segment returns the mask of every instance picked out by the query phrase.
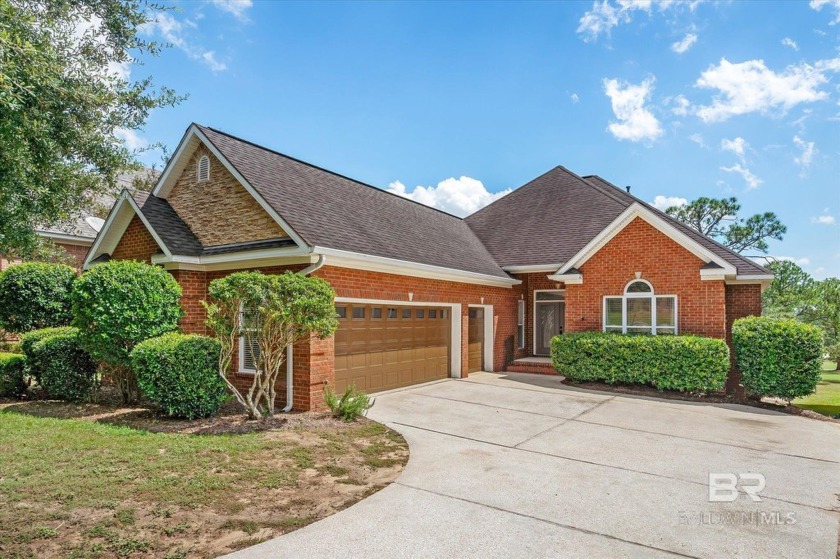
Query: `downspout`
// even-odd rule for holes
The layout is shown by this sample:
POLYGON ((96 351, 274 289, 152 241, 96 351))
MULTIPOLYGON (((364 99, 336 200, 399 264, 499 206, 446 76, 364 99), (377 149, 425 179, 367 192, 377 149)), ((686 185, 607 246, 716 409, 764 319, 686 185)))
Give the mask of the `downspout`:
MULTIPOLYGON (((290 412, 293 406, 293 348, 290 344, 286 349, 286 398, 287 404, 280 412, 285 413, 290 412)), ((317 261, 297 273, 301 275, 306 276, 320 269, 324 264, 326 259, 326 255, 320 254, 317 261)))

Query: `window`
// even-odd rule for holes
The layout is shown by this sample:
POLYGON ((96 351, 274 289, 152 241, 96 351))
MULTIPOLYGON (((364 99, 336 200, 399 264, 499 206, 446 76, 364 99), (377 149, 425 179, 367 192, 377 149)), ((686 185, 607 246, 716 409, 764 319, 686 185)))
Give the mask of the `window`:
POLYGON ((425 313, 424 309, 417 309, 416 312, 416 318, 421 319, 423 319, 425 314, 425 313))
POLYGON ((389 319, 393 319, 397 318, 397 312, 396 308, 392 308, 390 307, 388 308, 387 309, 387 318, 389 319))
POLYGON ((337 318, 342 319, 346 319, 347 315, 346 308, 345 306, 336 306, 336 309, 335 307, 337 318))
POLYGON ((197 170, 197 182, 204 182, 209 180, 210 174, 210 161, 208 155, 203 155, 198 159, 197 170))
POLYGON ((357 306, 352 308, 352 315, 353 319, 364 319, 365 317, 365 307, 361 306, 357 306))
POLYGON ((403 308, 402 311, 402 318, 405 319, 410 319, 412 314, 412 310, 409 308, 403 308))
POLYGON ((437 310, 435 309, 430 309, 429 312, 429 318, 432 319, 437 318, 437 310))
POLYGON ((525 346, 525 301, 520 299, 517 303, 517 347, 522 350, 525 346))
POLYGON ((260 356, 260 350, 257 338, 253 334, 258 330, 258 316, 254 309, 243 309, 240 310, 241 330, 242 334, 239 338, 240 367, 239 368, 240 372, 248 372, 255 373, 260 356))
POLYGON ((447 309, 441 309, 440 312, 440 318, 442 319, 446 319, 447 317, 447 309))
POLYGON ((605 332, 613 332, 631 334, 676 335, 677 331, 677 297, 672 295, 655 295, 653 287, 650 283, 644 280, 634 280, 627 285, 623 296, 605 296, 603 303, 603 328, 605 332))
POLYGON ((371 309, 371 318, 376 319, 381 319, 382 315, 382 309, 378 307, 376 307, 371 309))

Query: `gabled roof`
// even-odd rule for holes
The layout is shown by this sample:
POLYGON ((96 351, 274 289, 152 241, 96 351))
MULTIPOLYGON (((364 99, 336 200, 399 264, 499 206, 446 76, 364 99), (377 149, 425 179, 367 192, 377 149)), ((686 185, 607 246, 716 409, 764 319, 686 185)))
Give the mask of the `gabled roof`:
POLYGON ((185 256, 200 256, 204 248, 197 238, 169 204, 166 200, 162 199, 141 191, 134 195, 134 200, 143 215, 165 245, 172 253, 185 256))
POLYGON ((469 226, 460 218, 401 197, 211 128, 194 125, 249 184, 307 245, 463 271, 505 279, 511 278, 499 266, 469 226))
POLYGON ((729 264, 735 267, 738 275, 773 275, 770 270, 722 245, 714 240, 701 234, 695 230, 670 216, 660 210, 596 175, 590 175, 582 178, 595 186, 607 190, 612 194, 624 199, 628 206, 633 203, 638 203, 667 220, 678 230, 729 264))
POLYGON ((628 206, 622 200, 598 189, 562 166, 558 166, 466 218, 466 223, 472 228, 501 266, 505 267, 537 265, 551 263, 565 263, 613 221, 628 206))

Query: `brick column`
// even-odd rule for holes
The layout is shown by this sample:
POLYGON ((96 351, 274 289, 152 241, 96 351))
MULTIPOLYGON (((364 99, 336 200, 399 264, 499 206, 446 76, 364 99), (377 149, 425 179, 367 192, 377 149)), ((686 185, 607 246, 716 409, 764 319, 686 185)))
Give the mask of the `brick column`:
POLYGON ((293 409, 297 411, 320 410, 325 408, 323 396, 325 386, 335 387, 335 369, 334 336, 323 340, 313 336, 309 340, 298 344, 294 347, 293 356, 294 361, 293 372, 293 409))
POLYGON ((732 338, 732 327, 735 320, 749 316, 761 316, 761 286, 757 284, 747 284, 745 285, 726 285, 726 300, 725 304, 726 326, 725 339, 730 348, 730 371, 726 385, 726 391, 730 393, 737 392, 740 385, 740 371, 736 368, 735 353, 732 338))
POLYGON ((195 333, 202 334, 207 334, 205 323, 206 312, 201 302, 207 298, 207 283, 206 272, 190 270, 172 270, 170 272, 182 288, 181 306, 184 311, 184 315, 179 323, 182 331, 189 334, 195 333))

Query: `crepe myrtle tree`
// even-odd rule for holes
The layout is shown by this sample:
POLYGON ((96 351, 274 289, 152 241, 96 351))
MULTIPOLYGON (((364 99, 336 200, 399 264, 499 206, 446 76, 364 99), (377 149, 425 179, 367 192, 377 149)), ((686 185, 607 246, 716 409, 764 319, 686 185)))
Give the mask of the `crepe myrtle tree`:
POLYGON ((207 315, 206 324, 216 335, 221 344, 218 372, 251 420, 275 414, 276 383, 283 369, 286 357, 286 348, 313 335, 323 339, 333 335, 338 326, 334 305, 334 291, 326 281, 288 272, 278 275, 268 275, 257 272, 239 272, 211 281, 208 289, 209 301, 203 302, 207 315), (255 372, 250 388, 244 393, 237 388, 229 378, 238 349, 240 337, 244 337, 244 348, 254 365, 255 372))

